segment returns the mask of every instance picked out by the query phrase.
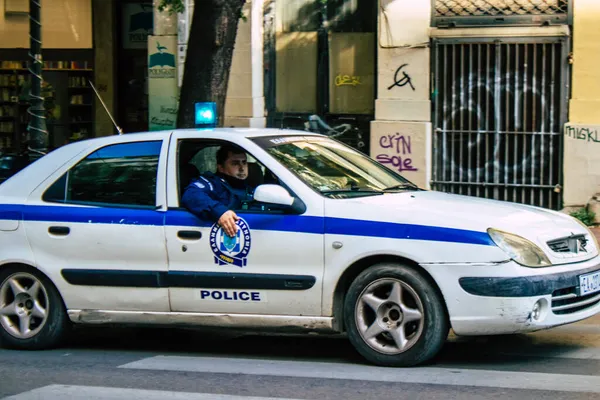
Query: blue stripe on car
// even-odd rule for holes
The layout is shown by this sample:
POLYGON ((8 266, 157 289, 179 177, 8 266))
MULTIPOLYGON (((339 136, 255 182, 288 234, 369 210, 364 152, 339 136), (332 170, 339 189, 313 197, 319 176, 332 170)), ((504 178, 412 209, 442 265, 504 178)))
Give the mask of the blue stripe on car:
MULTIPOLYGON (((443 227, 386 222, 339 218, 291 215, 239 213, 253 230, 264 230, 318 234, 322 233, 329 234, 373 237, 380 238, 404 239, 449 242, 495 246, 486 232, 482 232, 443 227)), ((21 205, 5 205, 0 205, 0 220, 14 219, 16 214, 22 214, 24 220, 31 221, 132 225, 160 226, 164 225, 171 226, 209 227, 213 224, 200 220, 185 210, 170 210, 166 213, 153 210, 124 208, 21 205)))
POLYGON ((486 245, 495 245, 486 232, 481 232, 450 228, 431 226, 408 224, 375 221, 344 219, 342 218, 325 218, 326 233, 333 234, 363 236, 385 238, 438 241, 486 245))

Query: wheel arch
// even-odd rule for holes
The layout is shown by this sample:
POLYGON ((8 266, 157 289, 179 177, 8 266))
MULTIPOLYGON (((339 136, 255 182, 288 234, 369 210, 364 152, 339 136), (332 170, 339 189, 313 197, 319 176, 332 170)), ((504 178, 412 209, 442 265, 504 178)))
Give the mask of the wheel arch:
POLYGON ((49 283, 53 285, 54 288, 57 292, 66 310, 66 306, 64 297, 59 288, 53 280, 45 272, 31 264, 23 262, 11 261, 13 262, 8 262, 0 265, 0 272, 6 269, 11 268, 19 268, 36 272, 45 278, 49 283))
POLYGON ((365 270, 377 264, 386 263, 407 265, 414 269, 429 282, 436 291, 443 303, 446 317, 449 322, 449 316, 446 301, 439 287, 431 275, 415 261, 401 256, 389 254, 382 254, 368 256, 358 260, 346 268, 338 280, 333 295, 333 314, 335 322, 335 328, 340 332, 345 332, 343 309, 347 291, 354 280, 365 270))

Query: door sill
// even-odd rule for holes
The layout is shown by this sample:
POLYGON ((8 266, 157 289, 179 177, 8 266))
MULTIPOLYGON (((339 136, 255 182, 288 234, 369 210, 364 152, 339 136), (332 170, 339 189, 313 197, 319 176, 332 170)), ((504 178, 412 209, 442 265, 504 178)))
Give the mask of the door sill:
POLYGON ((304 316, 244 314, 206 313, 160 312, 132 311, 88 310, 69 310, 68 314, 71 321, 77 324, 101 324, 134 325, 163 325, 193 327, 226 327, 246 329, 254 329, 263 331, 300 332, 334 333, 334 319, 330 317, 304 316))

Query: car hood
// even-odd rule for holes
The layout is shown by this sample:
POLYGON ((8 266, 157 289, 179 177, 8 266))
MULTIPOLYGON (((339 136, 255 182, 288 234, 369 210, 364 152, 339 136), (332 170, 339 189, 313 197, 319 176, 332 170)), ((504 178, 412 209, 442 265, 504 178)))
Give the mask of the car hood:
POLYGON ((335 207, 335 203, 341 200, 332 200, 333 204, 326 209, 334 211, 328 215, 336 214, 344 218, 449 228, 480 232, 486 232, 489 227, 524 237, 541 247, 555 264, 586 260, 599 254, 593 243, 590 232, 569 216, 555 211, 520 204, 445 193, 433 191, 410 191, 342 200, 347 205, 343 207, 335 207), (575 235, 584 234, 588 237, 587 253, 568 256, 557 254, 548 246, 548 241, 575 235))

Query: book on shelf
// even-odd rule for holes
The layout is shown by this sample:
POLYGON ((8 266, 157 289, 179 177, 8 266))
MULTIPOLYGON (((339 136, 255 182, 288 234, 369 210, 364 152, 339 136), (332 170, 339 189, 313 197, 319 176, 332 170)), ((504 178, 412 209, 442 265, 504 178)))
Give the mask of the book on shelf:
MULTIPOLYGON (((43 69, 73 70, 86 70, 91 69, 91 63, 88 61, 68 61, 43 61, 43 69)), ((0 68, 8 70, 28 69, 30 65, 30 61, 0 61, 0 68)))

